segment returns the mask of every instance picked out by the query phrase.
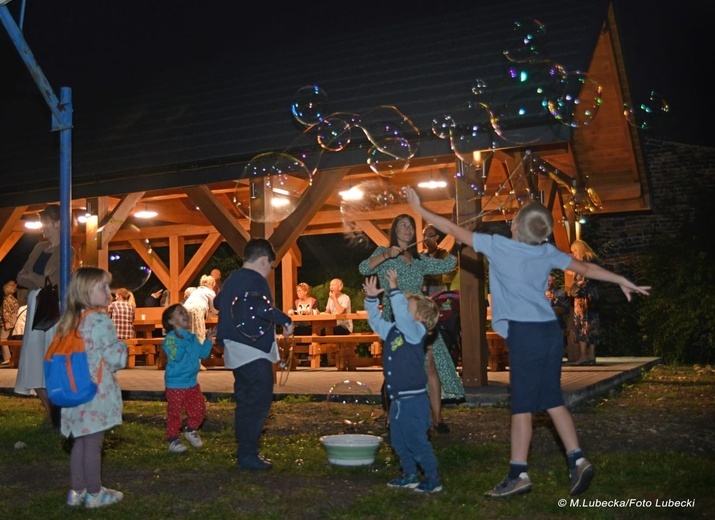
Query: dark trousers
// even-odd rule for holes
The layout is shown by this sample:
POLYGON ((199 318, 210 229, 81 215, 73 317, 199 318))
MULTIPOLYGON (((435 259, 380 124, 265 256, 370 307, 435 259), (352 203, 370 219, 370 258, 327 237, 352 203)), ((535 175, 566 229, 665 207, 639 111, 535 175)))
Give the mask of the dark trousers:
POLYGON ((260 438, 261 433, 269 413, 273 398, 274 375, 271 362, 265 359, 260 359, 232 370, 234 377, 234 395, 236 403, 235 414, 235 436, 238 444, 237 457, 239 462, 249 457, 258 455, 260 438))

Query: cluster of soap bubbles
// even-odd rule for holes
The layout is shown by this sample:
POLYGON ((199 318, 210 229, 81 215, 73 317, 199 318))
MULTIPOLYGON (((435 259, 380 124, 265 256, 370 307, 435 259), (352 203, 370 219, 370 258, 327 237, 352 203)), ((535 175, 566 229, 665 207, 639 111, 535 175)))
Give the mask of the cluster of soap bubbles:
POLYGON ((236 184, 233 201, 238 210, 253 222, 281 222, 293 212, 305 190, 310 186, 323 153, 342 151, 354 140, 356 131, 365 136, 370 144, 366 153, 366 162, 372 171, 382 177, 388 178, 407 169, 418 149, 420 133, 416 126, 394 106, 379 106, 361 114, 329 112, 327 95, 317 84, 300 88, 296 93, 291 104, 291 113, 295 120, 306 127, 299 137, 283 152, 269 152, 256 156, 245 166, 242 177, 236 184))
POLYGON ((358 381, 350 380, 343 380, 333 385, 327 394, 326 401, 330 411, 340 423, 352 427, 365 424, 375 417, 376 413, 376 397, 368 385, 358 381))
MULTIPOLYGON (((569 71, 561 65, 546 58, 544 39, 546 28, 539 20, 515 21, 512 45, 503 52, 507 60, 506 75, 491 88, 483 79, 476 79, 471 87, 472 98, 452 112, 432 119, 432 132, 441 139, 449 139, 452 151, 465 165, 482 171, 481 181, 457 171, 456 180, 466 182, 476 197, 486 196, 486 162, 490 157, 490 150, 501 146, 534 144, 542 140, 545 134, 558 132, 561 125, 573 128, 585 127, 594 120, 602 103, 603 87, 598 81, 582 71, 569 71)), ((515 168, 493 196, 500 203, 496 205, 506 216, 528 199, 536 196, 536 181, 527 177, 534 173, 550 173, 554 180, 568 187, 574 197, 570 202, 578 212, 591 211, 600 206, 600 200, 593 190, 560 172, 535 156, 524 157, 530 160, 529 168, 515 168), (508 185, 527 184, 528 198, 508 185), (536 169, 531 163, 536 160, 541 162, 536 169)), ((653 91, 647 101, 634 107, 625 104, 624 113, 629 124, 640 129, 650 129, 658 116, 670 110, 667 103, 653 91)))
MULTIPOLYGON (((433 118, 431 131, 440 138, 449 140, 451 149, 464 165, 482 169, 483 182, 470 182, 469 186, 479 198, 485 196, 486 174, 484 154, 501 146, 538 144, 549 132, 558 134, 563 126, 577 128, 589 125, 597 115, 602 101, 603 86, 583 71, 571 71, 546 57, 544 41, 546 26, 537 20, 516 20, 513 26, 513 38, 503 53, 507 63, 505 75, 493 85, 479 78, 472 85, 470 99, 450 113, 433 118)), ((236 186, 233 202, 243 215, 254 222, 280 222, 293 212, 304 192, 311 184, 323 153, 343 151, 354 139, 366 137, 370 144, 366 152, 366 163, 379 177, 388 179, 408 168, 419 147, 420 130, 394 106, 379 106, 362 114, 330 112, 327 94, 318 85, 307 85, 297 91, 290 106, 292 117, 306 128, 290 147, 282 152, 260 154, 249 162, 236 186)), ((387 182, 352 188, 356 196, 363 187, 364 202, 355 202, 355 197, 341 208, 344 222, 350 225, 359 212, 371 211, 380 206, 403 201, 392 193, 387 182)), ((632 107, 625 104, 624 113, 629 124, 641 129, 649 129, 656 115, 668 111, 668 104, 653 91, 648 101, 632 107)), ((510 178, 493 197, 502 197, 508 184, 515 184, 510 178)), ((517 206, 523 201, 516 193, 513 198, 517 206)), ((466 180, 462 172, 457 172, 456 180, 466 180)), ((527 185, 534 182, 522 179, 527 185)))
POLYGON ((602 85, 582 71, 568 71, 561 65, 546 58, 543 42, 547 27, 537 20, 514 22, 514 43, 503 53, 507 61, 506 73, 494 86, 481 79, 475 80, 471 90, 473 97, 452 113, 433 119, 432 132, 440 138, 449 139, 452 150, 464 163, 475 164, 474 152, 495 147, 499 139, 506 145, 523 145, 539 142, 545 132, 553 131, 554 124, 576 127, 587 126, 597 114, 602 101, 602 85))

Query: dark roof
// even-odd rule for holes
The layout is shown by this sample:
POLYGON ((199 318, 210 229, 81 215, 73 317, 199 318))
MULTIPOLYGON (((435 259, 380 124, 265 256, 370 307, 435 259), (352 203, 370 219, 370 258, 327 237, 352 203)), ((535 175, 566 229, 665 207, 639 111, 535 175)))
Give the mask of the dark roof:
MULTIPOLYGON (((316 84, 327 93, 331 112, 364 114, 381 105, 393 105, 419 128, 421 139, 418 156, 449 154, 449 143, 431 133, 431 119, 456 110, 474 97, 470 90, 477 77, 498 86, 508 63, 502 52, 515 40, 514 21, 538 20, 545 25, 544 56, 573 71, 587 69, 606 15, 607 1, 532 0, 493 2, 457 2, 450 10, 446 4, 403 14, 400 10, 421 8, 404 5, 339 16, 317 15, 294 7, 282 18, 266 10, 265 16, 253 17, 234 1, 214 0, 205 6, 183 0, 172 3, 144 1, 118 3, 99 12, 93 1, 78 1, 71 9, 28 5, 24 30, 26 41, 57 94, 64 85, 73 89, 73 198, 209 183, 239 178, 245 163, 260 152, 289 150, 301 144, 304 128, 291 117, 290 105, 298 88, 316 84)), ((1 207, 58 200, 58 137, 50 131, 50 114, 4 30, 0 29, 0 54, 13 79, 0 88, 0 110, 4 114, 0 134, 1 207)), ((366 138, 354 132, 351 147, 341 152, 323 152, 320 167, 365 163, 366 138)), ((568 126, 550 139, 568 140, 568 126)), ((7 6, 15 15, 21 6, 19 0, 7 6)))

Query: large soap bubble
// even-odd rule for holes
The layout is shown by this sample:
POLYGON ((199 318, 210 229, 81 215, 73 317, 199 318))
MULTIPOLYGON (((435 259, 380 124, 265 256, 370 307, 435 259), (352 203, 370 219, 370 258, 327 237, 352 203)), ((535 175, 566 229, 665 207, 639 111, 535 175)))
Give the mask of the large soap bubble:
POLYGON ((332 414, 341 422, 350 426, 355 426, 364 423, 375 416, 376 408, 376 397, 368 385, 358 381, 348 380, 343 380, 333 385, 327 394, 326 401, 332 414))
POLYGON ((299 89, 294 96, 294 100, 291 104, 291 113, 297 121, 306 126, 311 126, 324 120, 328 113, 328 102, 327 95, 321 88, 316 85, 305 86, 299 89))
POLYGON ((558 92, 556 96, 548 101, 548 107, 551 114, 560 123, 573 127, 580 127, 588 125, 596 116, 602 101, 602 94, 603 88, 600 84, 585 73, 577 72, 568 73, 559 80, 556 88, 558 92))
POLYGON ((516 20, 513 25, 513 38, 509 47, 503 51, 504 56, 510 61, 520 63, 542 59, 545 53, 543 40, 546 32, 546 26, 537 20, 516 20))
POLYGON ((398 204, 406 204, 406 198, 402 188, 397 188, 383 180, 369 180, 356 185, 343 196, 340 209, 344 227, 350 231, 356 231, 359 226, 359 222, 368 219, 370 213, 398 204))
POLYGON ((312 181, 311 173, 302 161, 290 155, 284 153, 268 152, 257 156, 248 163, 244 169, 243 177, 237 181, 233 201, 239 211, 250 220, 256 222, 279 222, 288 217, 296 208, 302 195, 312 181))
POLYGON ((624 108, 623 112, 629 125, 642 130, 651 130, 657 123, 660 118, 670 110, 669 104, 656 91, 651 91, 647 99, 641 103, 629 104, 631 103, 624 103, 624 108))

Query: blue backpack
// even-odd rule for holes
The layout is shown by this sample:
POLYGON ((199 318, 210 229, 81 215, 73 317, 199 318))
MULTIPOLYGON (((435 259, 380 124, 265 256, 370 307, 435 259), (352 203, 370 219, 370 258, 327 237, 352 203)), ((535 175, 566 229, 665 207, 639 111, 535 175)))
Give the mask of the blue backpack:
MULTIPOLYGON (((72 407, 89 402, 95 397, 102 374, 102 363, 100 365, 95 382, 91 376, 83 339, 76 325, 72 330, 64 334, 59 333, 55 336, 46 353, 43 367, 45 376, 46 389, 49 399, 54 405, 62 407, 72 407)), ((90 312, 98 312, 92 309, 84 312, 78 323, 90 312)))

